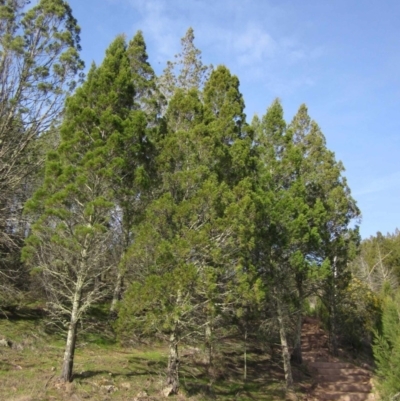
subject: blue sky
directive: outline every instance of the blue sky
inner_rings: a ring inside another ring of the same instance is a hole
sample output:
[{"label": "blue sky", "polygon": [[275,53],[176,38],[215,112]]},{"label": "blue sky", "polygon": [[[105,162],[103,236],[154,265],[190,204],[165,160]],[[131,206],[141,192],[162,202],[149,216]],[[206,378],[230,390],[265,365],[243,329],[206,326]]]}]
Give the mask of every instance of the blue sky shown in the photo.
[{"label": "blue sky", "polygon": [[81,28],[82,56],[88,67],[93,59],[97,64],[102,61],[105,50],[118,33],[126,33],[128,40],[140,29],[144,34],[151,64],[157,73],[161,73],[166,64],[180,49],[180,40],[190,25],[194,29],[196,46],[202,51],[204,64],[224,64],[239,78],[246,105],[246,112],[249,122],[255,113],[262,115],[275,97],[280,97],[284,108],[286,121],[290,121],[300,105],[306,102],[311,117],[318,123],[326,137],[328,146],[343,163],[346,169],[345,175],[362,212],[361,234],[364,239],[380,231],[385,234],[400,226],[400,2],[396,0],[337,0],[331,1],[309,0],[69,0],[70,4]]}]

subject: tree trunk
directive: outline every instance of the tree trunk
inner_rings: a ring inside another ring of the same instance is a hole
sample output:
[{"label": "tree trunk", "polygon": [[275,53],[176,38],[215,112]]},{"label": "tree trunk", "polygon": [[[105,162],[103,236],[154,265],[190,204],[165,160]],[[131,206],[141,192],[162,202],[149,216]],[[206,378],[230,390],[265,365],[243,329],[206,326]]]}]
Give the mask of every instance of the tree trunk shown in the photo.
[{"label": "tree trunk", "polygon": [[291,357],[292,361],[297,364],[302,364],[302,357],[301,340],[302,318],[302,306],[304,297],[303,292],[302,279],[298,277],[297,282],[298,296],[299,302],[299,306],[298,311],[296,315],[296,326],[295,339],[294,348]]},{"label": "tree trunk", "polygon": [[248,332],[247,331],[247,327],[245,328],[244,343],[244,364],[243,379],[245,383],[247,379],[247,336]]},{"label": "tree trunk", "polygon": [[205,330],[205,343],[207,355],[207,367],[209,379],[209,388],[211,391],[214,381],[214,375],[215,377],[213,366],[213,337],[212,339],[213,331],[213,326],[210,318],[206,323]]},{"label": "tree trunk", "polygon": [[116,309],[118,301],[121,299],[122,293],[123,281],[124,275],[119,269],[118,273],[116,283],[114,290],[113,297],[110,308],[110,310],[109,314],[111,319],[116,319],[117,315]]},{"label": "tree trunk", "polygon": [[170,394],[177,394],[179,389],[179,365],[178,344],[179,340],[176,328],[170,336],[169,345],[169,355],[167,375],[167,383],[166,381],[167,386],[171,388]]},{"label": "tree trunk", "polygon": [[65,350],[62,367],[61,380],[65,382],[72,382],[73,370],[74,356],[76,343],[78,319],[78,315],[81,299],[82,285],[78,282],[75,292],[74,297],[69,325]]},{"label": "tree trunk", "polygon": [[63,361],[61,377],[61,380],[65,382],[71,382],[72,380],[73,369],[74,357],[75,348],[76,344],[77,326],[77,322],[73,323],[71,322],[68,331],[67,339],[64,356]]},{"label": "tree trunk", "polygon": [[301,339],[302,319],[302,312],[300,309],[297,314],[296,328],[295,339],[295,343],[291,358],[292,361],[297,364],[302,364],[302,358]]},{"label": "tree trunk", "polygon": [[293,387],[293,380],[290,362],[290,356],[289,349],[287,341],[286,332],[284,323],[283,310],[282,312],[281,301],[278,294],[277,301],[277,305],[278,317],[280,337],[281,344],[281,348],[285,378],[287,388],[289,389]]},{"label": "tree trunk", "polygon": [[337,339],[336,332],[337,334],[336,321],[337,317],[336,316],[336,309],[337,295],[336,297],[337,289],[337,277],[338,273],[336,263],[337,259],[335,255],[333,262],[333,278],[330,297],[330,337],[329,339],[331,351],[334,356],[338,356],[338,350]]},{"label": "tree trunk", "polygon": [[333,294],[330,311],[330,336],[329,336],[331,352],[334,356],[338,356],[338,349],[336,331],[337,333],[336,324],[336,308],[335,301],[336,303],[335,294]]}]

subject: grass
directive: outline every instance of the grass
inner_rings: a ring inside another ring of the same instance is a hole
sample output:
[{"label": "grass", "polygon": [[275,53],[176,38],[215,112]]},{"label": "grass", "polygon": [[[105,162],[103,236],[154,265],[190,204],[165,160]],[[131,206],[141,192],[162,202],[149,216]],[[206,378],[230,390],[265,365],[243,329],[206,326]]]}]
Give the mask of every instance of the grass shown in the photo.
[{"label": "grass", "polygon": [[[66,386],[58,381],[65,344],[59,334],[53,333],[49,334],[40,313],[36,311],[24,310],[21,314],[0,318],[0,335],[13,341],[13,348],[0,347],[0,399],[12,401],[102,400],[119,401],[132,400],[143,392],[148,395],[147,400],[155,400],[162,399],[161,392],[165,378],[167,359],[167,348],[164,344],[142,345],[137,348],[122,348],[116,343],[111,329],[106,329],[104,321],[101,330],[102,314],[95,315],[99,326],[80,335],[75,357],[74,372],[74,381]],[[285,399],[282,371],[279,366],[279,357],[261,352],[256,348],[248,350],[247,367],[247,380],[243,380],[243,362],[242,343],[236,338],[229,338],[219,344],[214,355],[214,366],[211,373],[205,361],[204,351],[191,347],[182,347],[180,376],[181,382],[181,391],[179,395],[170,397],[171,400],[260,400],[269,401]]]}]

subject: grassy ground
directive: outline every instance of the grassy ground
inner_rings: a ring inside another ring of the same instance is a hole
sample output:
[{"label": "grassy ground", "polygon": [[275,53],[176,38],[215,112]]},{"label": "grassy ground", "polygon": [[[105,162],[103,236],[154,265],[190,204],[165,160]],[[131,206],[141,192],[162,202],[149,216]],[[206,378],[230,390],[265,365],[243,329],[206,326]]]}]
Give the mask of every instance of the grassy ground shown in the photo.
[{"label": "grassy ground", "polygon": [[[133,348],[124,348],[115,343],[111,330],[106,327],[81,335],[76,351],[73,382],[64,386],[58,381],[63,353],[64,342],[59,335],[49,334],[39,311],[19,311],[16,316],[0,317],[0,338],[5,337],[13,342],[13,347],[0,347],[0,400],[14,401],[97,400],[158,400],[163,398],[161,391],[164,383],[167,358],[167,348],[163,345],[144,345]],[[212,373],[213,381],[211,388],[203,351],[193,347],[182,347],[180,376],[181,384],[181,394],[169,398],[173,400],[192,400],[196,401],[212,399],[225,400],[285,400],[282,371],[279,366],[279,355],[273,356],[255,349],[250,349],[247,358],[247,380],[243,380],[243,345],[238,339],[230,338],[218,344],[215,354],[214,368]],[[307,383],[307,376],[298,371],[298,390]]]}]

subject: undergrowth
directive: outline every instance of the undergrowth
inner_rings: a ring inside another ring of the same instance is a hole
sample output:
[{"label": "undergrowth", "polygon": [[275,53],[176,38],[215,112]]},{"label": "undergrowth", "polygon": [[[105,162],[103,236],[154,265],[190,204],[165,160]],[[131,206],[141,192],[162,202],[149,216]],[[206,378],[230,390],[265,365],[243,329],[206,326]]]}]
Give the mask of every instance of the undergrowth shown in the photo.
[{"label": "undergrowth", "polygon": [[[0,317],[0,336],[12,340],[12,347],[0,347],[0,400],[14,401],[99,400],[113,400],[120,401],[136,399],[158,400],[163,398],[161,393],[165,379],[168,354],[166,345],[160,343],[123,347],[116,342],[112,329],[108,323],[106,314],[100,309],[93,310],[89,320],[90,324],[79,334],[75,357],[73,382],[66,385],[58,381],[64,349],[64,339],[60,332],[49,330],[42,312],[37,310],[22,310],[15,313]],[[280,400],[285,398],[284,381],[278,355],[262,352],[256,345],[247,352],[247,378],[244,378],[243,344],[240,339],[231,337],[217,345],[212,369],[207,365],[204,350],[188,345],[181,347],[181,366],[180,370],[181,390],[179,395],[168,397],[172,400],[193,400],[197,401],[210,399],[227,400]]]}]

